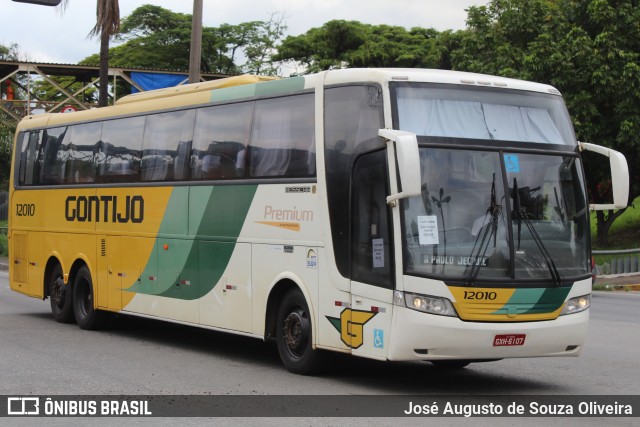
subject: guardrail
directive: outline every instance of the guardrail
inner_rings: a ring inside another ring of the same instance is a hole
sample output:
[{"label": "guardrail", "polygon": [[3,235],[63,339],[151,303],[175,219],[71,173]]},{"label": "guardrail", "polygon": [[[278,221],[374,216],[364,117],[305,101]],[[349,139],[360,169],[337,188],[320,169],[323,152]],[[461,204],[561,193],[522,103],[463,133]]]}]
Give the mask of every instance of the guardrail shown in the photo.
[{"label": "guardrail", "polygon": [[640,255],[633,255],[636,254],[640,254],[640,248],[635,249],[619,250],[596,250],[592,251],[593,255],[613,255],[614,257],[611,261],[595,266],[595,274],[600,276],[603,275],[610,275],[631,274],[640,272]]}]

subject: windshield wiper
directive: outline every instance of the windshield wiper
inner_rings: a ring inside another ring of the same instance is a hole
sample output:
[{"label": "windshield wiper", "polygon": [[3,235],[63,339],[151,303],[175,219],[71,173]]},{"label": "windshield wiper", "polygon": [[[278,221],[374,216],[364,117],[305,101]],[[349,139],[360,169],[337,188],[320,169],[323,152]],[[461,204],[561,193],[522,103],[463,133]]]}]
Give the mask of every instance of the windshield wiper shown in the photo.
[{"label": "windshield wiper", "polygon": [[521,223],[524,222],[540,251],[543,256],[555,285],[560,286],[562,282],[562,278],[551,256],[545,246],[539,234],[535,229],[533,225],[522,208],[520,196],[520,191],[517,184],[517,180],[514,176],[513,196],[514,202],[514,208],[513,215],[518,219],[518,251],[520,251],[521,233]]},{"label": "windshield wiper", "polygon": [[495,185],[495,174],[494,172],[491,190],[490,205],[487,210],[485,216],[489,215],[491,218],[491,225],[487,227],[483,224],[484,231],[478,249],[477,255],[474,257],[477,245],[480,238],[480,232],[477,236],[472,249],[470,258],[471,262],[469,266],[464,270],[470,269],[469,274],[465,276],[467,284],[472,285],[475,281],[480,270],[480,264],[479,259],[484,258],[490,243],[492,236],[493,238],[494,249],[497,243],[497,234],[498,220],[502,211],[502,205],[498,204],[497,201]]}]

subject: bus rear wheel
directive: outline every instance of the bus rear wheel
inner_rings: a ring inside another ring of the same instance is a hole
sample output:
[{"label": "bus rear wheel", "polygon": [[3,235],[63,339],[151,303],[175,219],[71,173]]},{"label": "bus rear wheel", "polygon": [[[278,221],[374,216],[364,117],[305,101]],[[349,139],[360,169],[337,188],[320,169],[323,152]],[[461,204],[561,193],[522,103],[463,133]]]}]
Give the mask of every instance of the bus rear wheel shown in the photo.
[{"label": "bus rear wheel", "polygon": [[108,315],[104,311],[98,310],[94,307],[95,294],[90,272],[86,266],[82,266],[77,272],[75,276],[73,290],[73,311],[75,315],[76,321],[80,328],[88,330],[96,330],[102,328],[106,321]]},{"label": "bus rear wheel", "polygon": [[54,318],[57,322],[64,323],[72,323],[74,320],[74,316],[72,300],[71,284],[64,285],[61,264],[56,264],[51,272],[48,281],[48,288],[51,310]]},{"label": "bus rear wheel", "polygon": [[276,334],[276,341],[280,357],[287,370],[293,373],[305,375],[317,372],[320,367],[320,356],[318,351],[312,348],[312,326],[310,313],[305,298],[299,290],[293,289],[286,293],[281,302],[277,313]]}]

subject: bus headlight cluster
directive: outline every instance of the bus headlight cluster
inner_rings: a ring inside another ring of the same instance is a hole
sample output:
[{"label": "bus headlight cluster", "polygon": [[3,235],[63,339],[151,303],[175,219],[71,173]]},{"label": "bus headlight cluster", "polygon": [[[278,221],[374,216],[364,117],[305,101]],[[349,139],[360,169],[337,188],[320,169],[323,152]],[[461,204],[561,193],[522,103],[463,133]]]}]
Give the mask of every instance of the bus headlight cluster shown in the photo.
[{"label": "bus headlight cluster", "polygon": [[446,298],[423,295],[399,291],[395,291],[394,298],[394,303],[414,310],[432,314],[455,317],[457,314],[451,302]]},{"label": "bus headlight cluster", "polygon": [[561,315],[571,314],[580,312],[585,310],[589,308],[590,304],[590,294],[585,295],[569,299],[566,303],[564,308],[561,313]]}]

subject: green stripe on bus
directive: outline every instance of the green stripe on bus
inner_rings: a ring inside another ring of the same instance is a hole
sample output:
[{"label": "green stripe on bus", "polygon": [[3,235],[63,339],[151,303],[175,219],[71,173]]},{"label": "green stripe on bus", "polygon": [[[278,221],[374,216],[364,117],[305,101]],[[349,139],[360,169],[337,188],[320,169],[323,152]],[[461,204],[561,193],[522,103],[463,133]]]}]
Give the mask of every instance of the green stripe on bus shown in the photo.
[{"label": "green stripe on bus", "polygon": [[211,92],[211,102],[220,102],[233,100],[247,98],[252,98],[255,94],[255,84],[247,84],[249,85],[244,85],[213,90]]},{"label": "green stripe on bus", "polygon": [[571,287],[561,287],[557,288],[546,288],[535,305],[523,314],[528,314],[549,313],[558,310],[562,305],[571,289]]},{"label": "green stripe on bus", "polygon": [[240,99],[251,98],[255,96],[263,96],[295,93],[304,89],[305,80],[304,77],[294,77],[258,83],[211,90],[211,102],[220,102]]},{"label": "green stripe on bus", "polygon": [[289,94],[303,90],[305,81],[304,77],[292,77],[279,80],[275,80],[256,84],[256,96],[274,95],[281,94]]},{"label": "green stripe on bus", "polygon": [[[229,185],[227,186],[205,186],[191,187],[189,195],[191,202],[188,210],[182,193],[186,187],[176,187],[170,199],[159,233],[161,235],[170,230],[175,230],[178,223],[186,223],[185,213],[189,211],[189,234],[192,239],[167,239],[159,238],[141,277],[157,276],[155,283],[138,283],[126,290],[133,292],[189,300],[197,299],[209,293],[219,281],[227,267],[257,189],[257,185]],[[166,253],[163,247],[166,242],[169,247]]]},{"label": "green stripe on bus", "polygon": [[569,287],[562,287],[560,288],[543,288],[521,289],[516,289],[514,293],[509,300],[502,307],[490,314],[503,315],[508,314],[511,308],[517,308],[517,313],[521,315],[524,314],[537,314],[550,313],[556,311],[564,302],[571,288]]}]

